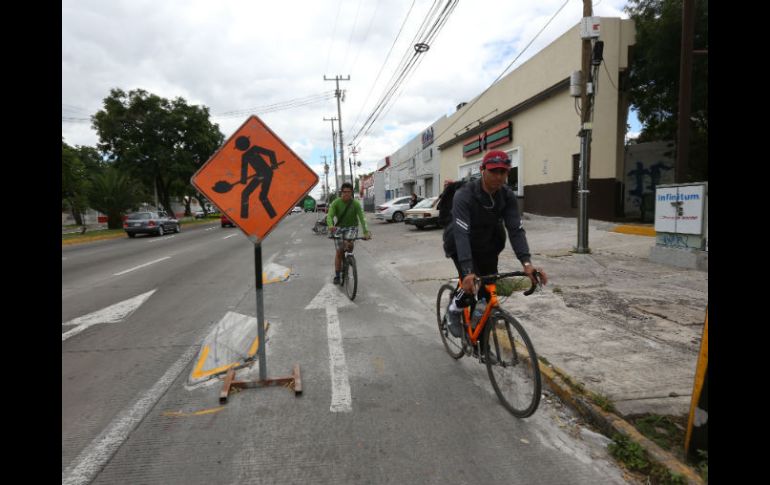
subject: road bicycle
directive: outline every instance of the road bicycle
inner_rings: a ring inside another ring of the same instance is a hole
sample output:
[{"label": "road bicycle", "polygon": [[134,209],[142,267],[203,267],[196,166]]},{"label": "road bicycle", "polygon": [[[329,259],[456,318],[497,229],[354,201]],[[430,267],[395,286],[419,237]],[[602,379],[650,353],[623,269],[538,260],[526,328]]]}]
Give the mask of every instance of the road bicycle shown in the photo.
[{"label": "road bicycle", "polygon": [[[365,237],[358,237],[357,227],[351,227],[347,228],[340,228],[336,230],[334,234],[329,235],[329,239],[341,239],[344,246],[344,253],[342,261],[340,280],[340,286],[344,287],[346,294],[351,301],[355,299],[358,283],[356,261],[353,252],[354,245],[352,241],[359,240],[365,240]],[[337,247],[335,242],[335,248]]]},{"label": "road bicycle", "polygon": [[[495,281],[502,278],[527,275],[523,272],[518,271],[477,277],[475,281],[477,289],[482,281],[490,295],[490,299],[480,319],[474,325],[471,318],[472,312],[470,306],[463,309],[461,320],[463,330],[460,337],[454,337],[449,331],[447,317],[448,308],[460,283],[456,286],[445,284],[438,290],[436,311],[440,336],[447,352],[456,360],[466,355],[478,356],[479,362],[485,364],[493,388],[503,406],[516,417],[523,418],[531,416],[538,408],[541,392],[541,377],[536,353],[529,337],[523,327],[516,318],[499,306]],[[533,284],[524,294],[529,295],[533,293],[538,285]]]},{"label": "road bicycle", "polygon": [[316,220],[312,230],[316,235],[326,235],[328,232],[328,227],[325,217]]}]

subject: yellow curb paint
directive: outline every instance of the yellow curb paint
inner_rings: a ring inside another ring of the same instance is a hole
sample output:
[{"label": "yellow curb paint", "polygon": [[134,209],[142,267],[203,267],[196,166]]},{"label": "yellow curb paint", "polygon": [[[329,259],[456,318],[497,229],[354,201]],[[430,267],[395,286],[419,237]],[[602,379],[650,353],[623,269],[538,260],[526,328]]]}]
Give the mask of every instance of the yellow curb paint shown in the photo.
[{"label": "yellow curb paint", "polygon": [[205,371],[202,371],[202,367],[206,359],[209,352],[209,347],[205,345],[201,353],[201,357],[198,362],[192,374],[192,378],[199,378],[208,376],[214,374],[223,372],[236,365],[235,363],[230,364],[225,366],[221,366],[217,368]]},{"label": "yellow curb paint", "polygon": [[206,415],[216,413],[226,408],[224,406],[220,406],[220,407],[203,410],[189,413],[177,412],[166,412],[162,413],[163,416],[174,417],[186,417]]},{"label": "yellow curb paint", "polygon": [[72,239],[63,240],[61,245],[71,245],[75,244],[92,242],[96,241],[105,240],[115,239],[125,237],[125,234],[116,234],[112,235],[108,235],[91,237]]},{"label": "yellow curb paint", "polygon": [[277,282],[284,281],[289,277],[290,273],[290,269],[282,276],[277,277],[270,280],[267,280],[267,273],[263,271],[263,284],[268,284]]},{"label": "yellow curb paint", "polygon": [[258,349],[259,343],[259,337],[257,336],[254,340],[251,347],[249,351],[249,357],[255,355]]},{"label": "yellow curb paint", "polygon": [[[678,460],[675,456],[663,449],[640,433],[635,427],[620,417],[605,411],[586,399],[581,399],[581,404],[591,409],[594,415],[601,416],[614,431],[624,434],[632,440],[641,445],[652,459],[675,473],[685,476],[689,483],[699,485],[704,483],[701,477],[692,469]],[[539,361],[541,373],[545,380],[549,381],[550,387],[560,397],[576,407],[578,399],[561,376],[566,374],[560,369],[552,365],[548,366]]]},{"label": "yellow curb paint", "polygon": [[615,232],[634,235],[638,235],[656,237],[656,232],[654,228],[655,227],[645,226],[621,225],[613,228],[612,231]]}]

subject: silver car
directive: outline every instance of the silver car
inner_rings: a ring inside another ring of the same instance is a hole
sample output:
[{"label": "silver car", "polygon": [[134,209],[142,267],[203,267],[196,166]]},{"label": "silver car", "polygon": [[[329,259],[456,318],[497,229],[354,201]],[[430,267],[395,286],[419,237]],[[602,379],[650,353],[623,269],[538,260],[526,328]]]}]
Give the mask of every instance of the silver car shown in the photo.
[{"label": "silver car", "polygon": [[152,234],[161,236],[168,232],[172,232],[179,233],[181,230],[181,226],[178,220],[174,217],[170,217],[164,212],[143,211],[128,214],[127,218],[124,222],[124,228],[129,238],[133,238],[138,234]]},{"label": "silver car", "polygon": [[[405,211],[409,209],[410,207],[411,196],[402,196],[384,203],[376,207],[375,219],[382,220],[389,222],[402,222],[404,219]],[[422,200],[422,198],[418,197],[418,202]]]}]

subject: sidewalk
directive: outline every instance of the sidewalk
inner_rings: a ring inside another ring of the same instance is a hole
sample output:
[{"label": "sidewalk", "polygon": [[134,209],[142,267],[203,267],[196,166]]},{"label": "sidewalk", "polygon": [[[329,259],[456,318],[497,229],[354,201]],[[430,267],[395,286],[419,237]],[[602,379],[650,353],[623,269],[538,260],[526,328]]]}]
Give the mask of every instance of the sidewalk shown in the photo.
[{"label": "sidewalk", "polygon": [[[524,225],[535,265],[544,267],[549,276],[549,284],[544,290],[528,297],[515,293],[501,305],[522,320],[538,352],[550,365],[543,364],[544,377],[559,395],[606,432],[621,431],[633,434],[634,430],[622,418],[647,413],[680,416],[688,415],[708,297],[708,273],[655,263],[649,260],[650,249],[655,245],[655,237],[613,231],[617,224],[590,220],[588,244],[591,254],[576,254],[571,251],[577,243],[577,223],[575,219],[525,214]],[[440,251],[442,230],[418,231],[410,229],[401,235],[411,238],[409,246],[418,249],[407,262],[402,254],[394,268],[405,282],[428,301],[435,301],[436,280],[455,277],[453,264]],[[645,447],[655,460],[688,477],[690,483],[699,483],[698,477],[687,472],[673,457],[639,434],[631,437]],[[518,270],[520,265],[507,244],[499,263],[500,270]],[[615,407],[614,413],[606,413],[585,397],[590,394],[603,396]],[[585,389],[585,394],[575,389],[574,384]]]}]

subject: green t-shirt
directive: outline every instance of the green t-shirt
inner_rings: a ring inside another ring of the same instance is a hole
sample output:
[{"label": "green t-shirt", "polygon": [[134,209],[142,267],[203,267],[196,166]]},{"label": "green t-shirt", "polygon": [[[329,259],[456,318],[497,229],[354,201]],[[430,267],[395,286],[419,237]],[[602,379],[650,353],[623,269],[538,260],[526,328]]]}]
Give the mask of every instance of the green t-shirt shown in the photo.
[{"label": "green t-shirt", "polygon": [[351,206],[345,212],[346,204],[342,198],[337,198],[330,204],[327,216],[327,226],[334,226],[335,217],[338,218],[344,214],[342,220],[337,220],[337,227],[356,227],[360,223],[364,233],[368,233],[368,229],[361,205],[354,198],[350,202]]}]

